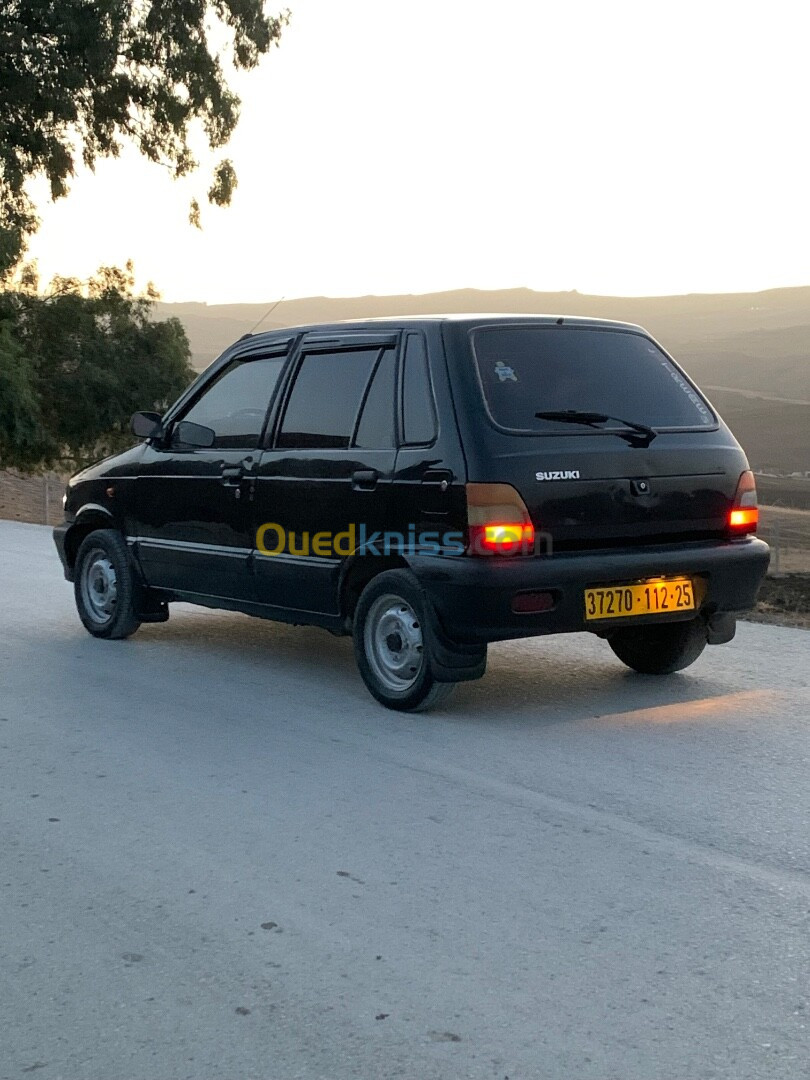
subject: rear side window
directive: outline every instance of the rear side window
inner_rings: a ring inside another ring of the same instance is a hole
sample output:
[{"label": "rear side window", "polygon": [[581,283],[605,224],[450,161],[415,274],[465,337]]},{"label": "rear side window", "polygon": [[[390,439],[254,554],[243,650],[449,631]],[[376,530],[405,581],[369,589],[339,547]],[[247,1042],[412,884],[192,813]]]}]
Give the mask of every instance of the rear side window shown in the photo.
[{"label": "rear side window", "polygon": [[[646,336],[627,331],[551,325],[539,326],[479,328],[471,333],[474,355],[487,406],[494,421],[502,427],[523,432],[542,433],[578,432],[577,425],[537,419],[535,412],[576,410],[602,413],[659,428],[697,427],[716,423],[708,405],[659,348]],[[615,422],[604,427],[622,426]]]},{"label": "rear side window", "polygon": [[268,406],[286,358],[277,356],[233,362],[225,368],[181,419],[213,429],[215,437],[213,449],[255,448],[258,444]]},{"label": "rear side window", "polygon": [[379,347],[346,351],[309,353],[303,357],[286,408],[277,443],[280,448],[325,448],[340,449],[349,447],[366,386],[380,351]]},{"label": "rear side window", "polygon": [[406,337],[403,361],[402,394],[403,441],[407,444],[423,444],[432,442],[436,436],[436,421],[425,342],[421,334],[411,334]]},{"label": "rear side window", "polygon": [[363,406],[354,441],[355,447],[367,449],[389,449],[395,447],[395,350],[387,349],[383,353],[378,363]]}]

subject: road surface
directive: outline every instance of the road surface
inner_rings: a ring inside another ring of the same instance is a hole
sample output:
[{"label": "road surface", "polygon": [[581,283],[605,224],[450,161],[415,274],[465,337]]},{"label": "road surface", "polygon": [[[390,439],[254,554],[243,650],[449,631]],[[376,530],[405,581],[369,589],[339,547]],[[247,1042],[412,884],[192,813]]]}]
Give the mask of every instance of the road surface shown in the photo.
[{"label": "road surface", "polygon": [[594,638],[582,635],[493,647],[486,680],[461,687],[440,714],[410,717],[385,711],[368,696],[355,672],[349,640],[186,607],[125,643],[96,642],[81,629],[46,529],[0,522],[0,1080],[394,1080],[686,1080],[806,1077],[810,1055],[810,633],[744,624],[732,645],[709,649],[690,671],[663,680],[632,675]]}]

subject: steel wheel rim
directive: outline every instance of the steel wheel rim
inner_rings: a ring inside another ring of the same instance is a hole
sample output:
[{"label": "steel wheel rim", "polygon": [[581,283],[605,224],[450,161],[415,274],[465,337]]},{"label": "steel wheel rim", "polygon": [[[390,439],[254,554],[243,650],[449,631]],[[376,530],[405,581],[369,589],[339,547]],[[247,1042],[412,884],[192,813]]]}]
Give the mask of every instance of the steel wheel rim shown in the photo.
[{"label": "steel wheel rim", "polygon": [[415,685],[421,674],[424,664],[423,640],[420,620],[410,605],[400,597],[393,594],[386,594],[379,597],[372,603],[365,621],[364,632],[365,652],[373,672],[380,683],[390,692],[405,693]]},{"label": "steel wheel rim", "polygon": [[82,572],[81,589],[85,610],[95,623],[102,625],[110,621],[114,614],[118,598],[117,577],[114,566],[107,552],[99,548],[91,551],[85,559]]}]

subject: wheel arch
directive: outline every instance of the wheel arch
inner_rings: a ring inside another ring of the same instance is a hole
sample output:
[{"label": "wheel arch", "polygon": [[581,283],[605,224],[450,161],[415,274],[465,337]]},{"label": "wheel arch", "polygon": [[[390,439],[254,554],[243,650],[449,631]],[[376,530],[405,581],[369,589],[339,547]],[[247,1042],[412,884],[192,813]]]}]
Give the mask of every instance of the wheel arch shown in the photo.
[{"label": "wheel arch", "polygon": [[374,555],[364,555],[348,558],[342,570],[339,589],[340,613],[348,627],[352,622],[359,597],[366,586],[373,578],[386,571],[394,569],[410,569],[406,559],[399,555],[378,556]]},{"label": "wheel arch", "polygon": [[99,529],[114,529],[123,535],[122,531],[109,510],[99,504],[87,504],[80,509],[74,522],[65,535],[65,556],[71,571],[75,571],[75,564],[79,549],[84,539],[91,533]]}]

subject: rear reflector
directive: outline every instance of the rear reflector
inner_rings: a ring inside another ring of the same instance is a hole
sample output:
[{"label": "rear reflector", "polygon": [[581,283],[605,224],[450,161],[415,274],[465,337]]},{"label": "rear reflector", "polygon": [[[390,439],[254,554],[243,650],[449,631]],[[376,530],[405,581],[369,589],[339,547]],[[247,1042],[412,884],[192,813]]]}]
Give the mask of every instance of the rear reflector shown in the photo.
[{"label": "rear reflector", "polygon": [[527,509],[519,493],[509,484],[481,484],[471,483],[466,485],[468,534],[468,553],[476,555],[499,555],[534,554],[535,530]]},{"label": "rear reflector", "polygon": [[553,593],[545,591],[539,592],[523,592],[517,593],[512,597],[511,608],[514,613],[536,613],[548,611],[555,607],[556,601]]}]

